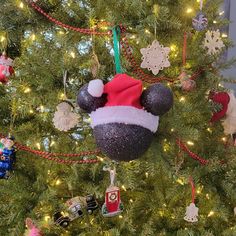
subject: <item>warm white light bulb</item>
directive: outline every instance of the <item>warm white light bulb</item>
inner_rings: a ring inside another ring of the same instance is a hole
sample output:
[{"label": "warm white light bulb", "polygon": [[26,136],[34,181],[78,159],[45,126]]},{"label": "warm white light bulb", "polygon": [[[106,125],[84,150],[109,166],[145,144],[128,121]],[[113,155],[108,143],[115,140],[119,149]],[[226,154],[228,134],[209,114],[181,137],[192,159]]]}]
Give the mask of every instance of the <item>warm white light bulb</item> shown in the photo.
[{"label": "warm white light bulb", "polygon": [[31,90],[30,88],[25,88],[24,93],[28,93],[32,91]]},{"label": "warm white light bulb", "polygon": [[31,38],[33,41],[36,39],[36,35],[34,34],[33,35],[32,33]]},{"label": "warm white light bulb", "polygon": [[61,181],[62,180],[58,179],[55,184],[57,185],[57,186],[61,184]]},{"label": "warm white light bulb", "polygon": [[208,215],[208,217],[212,216],[216,213],[214,211],[210,211]]},{"label": "warm white light bulb", "polygon": [[187,143],[189,146],[193,146],[195,144],[191,141],[187,141]]},{"label": "warm white light bulb", "polygon": [[3,42],[7,39],[3,36],[2,35],[0,41]]},{"label": "warm white light bulb", "polygon": [[20,2],[19,4],[19,8],[23,9],[24,7],[24,6],[23,2]]},{"label": "warm white light bulb", "polygon": [[188,8],[186,11],[186,13],[190,14],[191,12],[192,14],[193,10],[192,8]]},{"label": "warm white light bulb", "polygon": [[74,52],[70,52],[71,57],[74,58],[75,58],[75,53]]}]

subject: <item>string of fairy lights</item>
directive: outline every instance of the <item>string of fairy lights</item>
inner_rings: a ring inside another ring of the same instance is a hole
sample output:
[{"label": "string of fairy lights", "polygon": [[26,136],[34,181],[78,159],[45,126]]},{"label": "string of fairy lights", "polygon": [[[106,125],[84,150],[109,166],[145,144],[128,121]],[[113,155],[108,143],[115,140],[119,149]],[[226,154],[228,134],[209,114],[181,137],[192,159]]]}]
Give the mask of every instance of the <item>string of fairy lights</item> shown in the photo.
[{"label": "string of fairy lights", "polygon": [[[27,109],[29,114],[34,114],[35,112],[44,113],[48,113],[50,109],[47,109],[45,105],[40,105],[37,109],[37,111],[31,108]],[[23,93],[28,94],[32,92],[32,90],[29,86],[25,85],[26,86],[22,85],[21,89]],[[170,47],[171,51],[175,53],[174,56],[177,57],[178,46],[174,44],[173,43]],[[17,1],[16,4],[22,10],[26,8],[26,5],[21,1]],[[36,34],[32,32],[28,39],[32,41],[32,42],[37,40],[37,38]],[[188,6],[187,8],[186,6],[186,14],[191,14],[195,11],[194,10],[193,8]],[[75,59],[77,55],[74,51],[69,51],[68,54],[72,59]],[[3,34],[1,35],[0,36],[0,41],[1,43],[7,40],[7,36]],[[33,145],[39,150],[43,147],[42,146],[41,142],[37,142]],[[179,102],[184,103],[186,102],[186,97],[182,95],[179,99]],[[128,37],[133,40],[137,39],[136,43],[138,44],[139,42],[136,35],[134,34]],[[189,147],[196,145],[193,141],[189,140],[186,142]],[[58,95],[58,99],[63,99],[65,95],[62,91]],[[51,138],[51,142],[49,146],[51,147],[56,145],[56,141],[52,139]],[[108,28],[107,24],[103,24],[105,25],[101,25],[101,29],[103,30],[107,30]],[[168,145],[163,145],[163,150],[164,152],[168,152]],[[221,139],[222,142],[225,143],[227,142],[227,137],[223,136]],[[144,32],[147,34],[151,34],[150,30],[146,28]],[[57,34],[62,35],[65,33],[61,30],[59,30]],[[208,127],[207,130],[208,132],[212,133],[212,128]],[[222,37],[228,37],[226,33],[222,33]],[[224,11],[220,11],[219,14],[221,17],[224,13]],[[176,131],[172,128],[171,129],[171,133],[172,132]],[[99,21],[104,22],[104,18]],[[197,0],[198,4],[201,0]],[[217,20],[212,23],[217,23]],[[167,83],[168,86],[170,86],[170,83]],[[69,5],[70,7],[70,3],[66,3]],[[128,28],[132,29],[132,26]],[[223,86],[220,83],[219,86]]]},{"label": "string of fairy lights", "polygon": [[[205,191],[204,190],[204,186],[200,184],[196,188],[196,194],[204,196],[206,201],[208,201],[214,197]],[[163,217],[168,214],[169,215],[168,209],[166,204],[164,203],[160,208],[158,212],[161,217]],[[172,43],[170,46],[171,51],[174,53],[174,57],[178,57],[178,46]],[[58,187],[64,182],[60,179],[56,177],[51,184]],[[28,94],[32,92],[32,89],[26,85],[21,87],[23,93]],[[187,184],[187,179],[181,177],[176,180],[177,184],[183,185]],[[7,35],[4,33],[0,33],[0,43],[4,44],[7,40]],[[16,1],[16,5],[23,10],[27,7],[22,1]],[[191,15],[194,11],[193,7],[187,6],[185,12],[187,15]],[[42,113],[47,113],[48,109],[44,105],[40,105],[38,111]],[[33,31],[28,39],[33,42],[37,40],[37,36]],[[129,40],[136,40],[136,44],[139,44],[139,39],[138,41],[136,34],[129,35]],[[72,50],[67,53],[72,59],[76,59],[76,52]],[[206,217],[212,217],[219,213],[213,210],[210,210]],[[48,224],[51,220],[51,215],[50,217],[47,213],[44,217],[44,221]],[[41,142],[35,142],[35,147],[39,150],[43,148]],[[185,143],[190,147],[195,145],[194,141],[189,140]],[[186,97],[182,95],[179,99],[179,102],[184,103],[186,102]],[[169,149],[169,145],[163,145],[163,151],[168,153]],[[56,141],[52,139],[50,143],[50,147],[56,145]],[[64,99],[64,94],[62,91],[58,96],[60,99]],[[227,137],[222,137],[221,140],[223,143],[227,143]],[[147,28],[143,31],[147,34],[151,34],[150,30]],[[103,30],[107,30],[108,26],[105,25],[100,27]],[[225,33],[221,33],[223,38],[227,38],[229,36]],[[31,114],[37,112],[30,108],[28,112]],[[127,189],[123,184],[120,188],[124,191],[127,191]],[[57,32],[59,35],[63,35],[65,33],[61,30]],[[145,172],[145,178],[149,178],[150,174],[147,172]],[[208,127],[207,130],[208,132],[212,133],[212,127]],[[89,223],[92,225],[95,218],[91,218]],[[173,213],[169,216],[173,219],[176,217]],[[99,161],[104,161],[103,157],[98,157]],[[134,201],[131,197],[129,201],[131,205]],[[224,11],[220,11],[219,14],[221,17],[224,13]],[[171,128],[170,132],[175,132],[174,128]],[[121,215],[119,215],[119,219],[122,219],[124,217]],[[216,20],[212,22],[216,24],[218,23]],[[165,138],[164,143],[169,142]],[[48,170],[48,176],[52,173]],[[81,223],[88,224],[81,220]],[[197,0],[198,3],[201,0]],[[67,4],[70,6],[70,3]],[[184,229],[187,230],[187,227]],[[233,227],[230,228],[233,229]]]}]

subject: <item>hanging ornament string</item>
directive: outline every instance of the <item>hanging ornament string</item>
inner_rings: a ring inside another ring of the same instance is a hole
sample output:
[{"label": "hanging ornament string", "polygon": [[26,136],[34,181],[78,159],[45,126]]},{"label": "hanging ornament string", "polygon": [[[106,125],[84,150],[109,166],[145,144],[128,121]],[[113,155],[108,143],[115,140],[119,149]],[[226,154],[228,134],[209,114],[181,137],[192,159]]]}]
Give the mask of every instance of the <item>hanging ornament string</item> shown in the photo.
[{"label": "hanging ornament string", "polygon": [[183,64],[183,68],[186,64],[186,58],[187,44],[187,32],[184,32],[183,47],[182,58]]},{"label": "hanging ornament string", "polygon": [[199,164],[205,165],[209,163],[208,161],[202,158],[196,154],[190,151],[186,145],[179,139],[176,139],[176,142],[179,147],[184,151],[192,158],[195,160],[197,160],[197,161],[201,163]]},{"label": "hanging ornament string", "polygon": [[63,74],[63,79],[64,93],[64,99],[66,99],[67,98],[66,93],[66,87],[67,77],[68,73],[66,69]]},{"label": "hanging ornament string", "polygon": [[200,0],[200,11],[202,11],[203,5],[203,0]]},{"label": "hanging ornament string", "polygon": [[195,188],[194,184],[193,179],[191,176],[189,179],[190,186],[191,185],[192,199],[192,203],[195,203]]},{"label": "hanging ornament string", "polygon": [[121,30],[119,26],[115,26],[115,28],[114,26],[112,30],[113,42],[114,54],[115,62],[116,72],[117,74],[122,73],[120,58],[120,34]]},{"label": "hanging ornament string", "polygon": [[17,115],[17,105],[16,98],[14,96],[13,94],[13,96],[11,106],[11,111],[10,122],[10,126],[9,128],[10,132],[10,136],[12,132],[13,132],[15,120]]},{"label": "hanging ornament string", "polygon": [[49,15],[40,7],[36,4],[33,1],[29,0],[29,4],[37,11],[43,15],[47,18],[52,22],[56,24],[57,25],[70,30],[78,32],[85,34],[89,34],[92,35],[92,34],[100,36],[110,35],[111,33],[111,31],[104,32],[100,32],[96,31],[93,29],[86,29],[75,27],[65,24]]},{"label": "hanging ornament string", "polygon": [[116,169],[114,166],[113,169],[110,167],[104,166],[103,169],[103,171],[109,171],[110,175],[110,187],[114,186],[116,174]]}]

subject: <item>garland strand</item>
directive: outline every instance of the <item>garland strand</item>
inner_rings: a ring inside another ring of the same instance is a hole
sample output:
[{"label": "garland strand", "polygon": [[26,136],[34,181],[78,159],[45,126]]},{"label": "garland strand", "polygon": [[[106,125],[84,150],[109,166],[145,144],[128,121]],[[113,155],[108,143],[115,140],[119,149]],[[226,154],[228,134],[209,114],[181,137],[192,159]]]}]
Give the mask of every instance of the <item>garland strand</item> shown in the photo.
[{"label": "garland strand", "polygon": [[197,160],[197,161],[201,163],[199,164],[206,165],[210,162],[202,158],[188,149],[188,148],[180,139],[176,139],[176,142],[179,147],[184,151],[192,158],[195,160]]},{"label": "garland strand", "polygon": [[73,31],[79,32],[84,34],[95,35],[101,36],[110,35],[112,34],[110,30],[106,32],[100,32],[96,31],[93,29],[87,29],[75,27],[65,24],[49,15],[41,8],[36,4],[32,1],[30,0],[29,2],[32,7],[37,11],[43,15],[47,18],[52,22],[61,27],[66,28]]},{"label": "garland strand", "polygon": [[[126,29],[121,25],[120,24],[121,31],[123,34],[121,41],[122,50],[126,58],[130,63],[134,70],[134,72],[139,79],[150,84],[163,81],[167,81],[172,83],[179,79],[178,78],[174,79],[169,78],[165,77],[154,77],[150,75],[145,73],[136,62],[133,56],[133,54],[130,46],[129,45],[127,38],[125,35]],[[37,11],[43,15],[47,18],[52,22],[61,27],[66,28],[73,31],[79,32],[85,34],[103,36],[112,36],[112,30],[110,30],[106,32],[100,32],[96,31],[93,29],[87,29],[75,27],[66,24],[54,18],[49,15],[40,7],[31,0],[28,0],[29,4]],[[202,69],[198,69],[190,78],[190,79],[195,80],[203,71]]]},{"label": "garland strand", "polygon": [[[100,149],[96,149],[92,151],[85,151],[78,153],[55,153],[43,151],[35,150],[29,147],[24,145],[17,142],[15,142],[15,147],[19,150],[25,151],[41,157],[48,160],[56,162],[62,164],[88,164],[97,163],[101,161],[98,159],[77,160],[65,160],[57,158],[57,157],[61,156],[62,157],[78,157],[94,155],[101,153]],[[205,165],[210,163],[188,149],[188,148],[180,139],[176,139],[176,142],[179,147],[184,151],[192,158],[200,162],[200,164]],[[0,138],[2,138],[6,137],[6,136],[0,133]]]},{"label": "garland strand", "polygon": [[[29,147],[24,145],[17,142],[15,142],[15,147],[19,150],[21,150],[38,156],[48,160],[56,162],[62,164],[88,164],[97,163],[101,161],[98,159],[77,160],[65,160],[57,158],[57,157],[61,156],[62,157],[83,157],[92,155],[96,155],[100,153],[100,150],[97,149],[92,151],[86,151],[78,153],[55,153],[43,151],[36,150],[32,149]],[[2,138],[6,137],[6,136],[0,133],[0,138]]]}]

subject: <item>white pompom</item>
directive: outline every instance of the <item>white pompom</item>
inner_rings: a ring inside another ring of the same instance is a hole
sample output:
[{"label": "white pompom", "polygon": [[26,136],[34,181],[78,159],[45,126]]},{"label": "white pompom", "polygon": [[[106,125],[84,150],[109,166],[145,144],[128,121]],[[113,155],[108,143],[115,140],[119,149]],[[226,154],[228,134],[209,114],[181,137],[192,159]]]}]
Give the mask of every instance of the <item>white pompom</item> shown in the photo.
[{"label": "white pompom", "polygon": [[191,203],[186,209],[186,211],[184,219],[185,220],[188,222],[189,222],[193,223],[198,221],[198,212],[200,210],[196,207],[194,203]]},{"label": "white pompom", "polygon": [[88,92],[91,96],[96,97],[101,97],[103,93],[104,87],[104,85],[102,81],[103,80],[97,79],[93,80],[91,80],[88,85]]},{"label": "white pompom", "polygon": [[78,123],[78,116],[75,112],[74,114],[72,107],[68,104],[69,103],[63,102],[57,106],[57,110],[54,115],[53,121],[54,125],[58,130],[63,131],[67,131],[75,127]]}]

